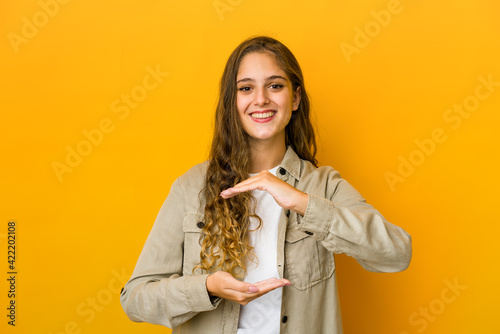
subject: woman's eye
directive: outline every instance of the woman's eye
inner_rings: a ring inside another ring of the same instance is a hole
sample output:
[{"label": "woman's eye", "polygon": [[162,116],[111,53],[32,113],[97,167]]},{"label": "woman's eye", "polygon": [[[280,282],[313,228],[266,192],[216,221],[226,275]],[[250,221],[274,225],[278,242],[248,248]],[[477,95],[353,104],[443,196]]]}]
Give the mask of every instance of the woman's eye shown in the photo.
[{"label": "woman's eye", "polygon": [[279,89],[283,87],[283,85],[279,84],[273,84],[269,86],[273,89]]},{"label": "woman's eye", "polygon": [[237,90],[244,91],[245,92],[250,90],[250,87],[242,87]]}]

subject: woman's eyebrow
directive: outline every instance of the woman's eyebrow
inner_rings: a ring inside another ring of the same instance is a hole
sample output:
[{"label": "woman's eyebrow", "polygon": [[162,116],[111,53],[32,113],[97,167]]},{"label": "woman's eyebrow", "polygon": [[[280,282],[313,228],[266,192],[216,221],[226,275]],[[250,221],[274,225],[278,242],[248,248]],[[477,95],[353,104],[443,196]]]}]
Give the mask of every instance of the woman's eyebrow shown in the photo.
[{"label": "woman's eyebrow", "polygon": [[278,75],[275,75],[268,77],[267,80],[282,79],[286,81],[287,79],[285,77]]},{"label": "woman's eyebrow", "polygon": [[[282,79],[286,81],[286,78],[282,76],[278,75],[273,75],[266,78],[266,81],[277,79]],[[255,81],[255,79],[249,78],[244,78],[237,81],[237,84],[241,82],[254,81]]]}]

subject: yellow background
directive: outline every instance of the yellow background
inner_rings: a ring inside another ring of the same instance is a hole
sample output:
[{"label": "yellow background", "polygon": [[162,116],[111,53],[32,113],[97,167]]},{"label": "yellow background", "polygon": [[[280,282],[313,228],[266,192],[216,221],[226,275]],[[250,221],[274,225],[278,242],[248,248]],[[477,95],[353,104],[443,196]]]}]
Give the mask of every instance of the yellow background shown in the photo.
[{"label": "yellow background", "polygon": [[[164,327],[130,322],[119,304],[119,289],[131,274],[153,222],[173,180],[191,166],[206,159],[220,75],[229,54],[245,37],[265,33],[284,42],[294,52],[302,67],[318,126],[320,164],[333,166],[390,221],[406,229],[413,237],[413,258],[410,268],[403,273],[381,274],[366,272],[350,257],[336,256],[345,333],[395,334],[422,333],[499,333],[498,318],[498,197],[500,85],[495,88],[461,124],[444,120],[449,108],[473,100],[480,77],[500,83],[500,7],[497,1],[366,0],[362,1],[250,1],[246,0],[164,1],[153,0],[77,1],[17,1],[7,0],[0,4],[0,107],[1,189],[0,236],[3,261],[1,285],[1,333],[169,333]],[[7,325],[7,221],[18,222],[16,328]],[[416,140],[430,139],[435,128],[441,128],[447,139],[431,148],[410,176],[390,187],[385,173],[397,173],[401,158],[419,157]],[[58,176],[53,165],[67,165],[68,147],[87,154]],[[98,129],[104,121],[107,133],[94,137],[96,144],[89,147],[84,132]],[[132,92],[144,99],[126,111],[121,97]],[[169,74],[147,82],[151,90],[141,88],[150,68]],[[394,11],[382,25],[375,20],[376,15],[389,9]],[[357,44],[357,51],[347,56],[340,46]],[[462,287],[457,294],[446,288],[455,281]],[[368,42],[358,34],[369,28]]]}]

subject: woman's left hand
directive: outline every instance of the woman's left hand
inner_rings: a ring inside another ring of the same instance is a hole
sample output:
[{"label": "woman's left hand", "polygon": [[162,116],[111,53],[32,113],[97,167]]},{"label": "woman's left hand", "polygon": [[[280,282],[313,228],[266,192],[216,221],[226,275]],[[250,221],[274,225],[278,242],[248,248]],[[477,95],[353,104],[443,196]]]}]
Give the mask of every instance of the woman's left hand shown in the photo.
[{"label": "woman's left hand", "polygon": [[221,192],[221,197],[225,198],[229,198],[243,192],[255,190],[257,189],[268,192],[276,201],[279,205],[285,209],[294,211],[304,216],[308,201],[308,196],[305,192],[300,191],[272,174],[266,170],[241,182],[236,185]]}]

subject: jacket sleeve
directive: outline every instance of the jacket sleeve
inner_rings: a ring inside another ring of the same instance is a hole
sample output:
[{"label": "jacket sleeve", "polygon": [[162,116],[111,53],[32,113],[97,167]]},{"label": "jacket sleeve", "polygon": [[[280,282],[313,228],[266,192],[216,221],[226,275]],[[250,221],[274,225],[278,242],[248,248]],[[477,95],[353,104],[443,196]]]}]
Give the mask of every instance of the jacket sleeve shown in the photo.
[{"label": "jacket sleeve", "polygon": [[169,194],[162,206],[143,248],[131,278],[126,284],[120,295],[121,304],[128,317],[134,322],[146,322],[165,326],[171,328],[180,325],[200,312],[214,310],[219,303],[212,304],[206,289],[206,281],[207,275],[183,276],[183,257],[184,233],[182,228],[185,210],[181,187],[178,178],[172,186]]},{"label": "jacket sleeve", "polygon": [[338,172],[332,169],[327,176],[326,197],[312,193],[308,193],[308,204],[304,216],[297,215],[298,230],[310,232],[329,250],[335,253],[342,253],[355,258],[362,267],[369,271],[378,272],[396,272],[405,270],[410,264],[412,253],[411,238],[409,234],[401,228],[390,223],[359,194],[348,182],[341,178]]}]

